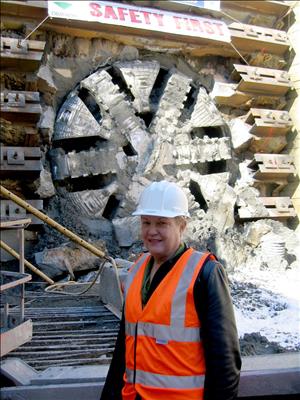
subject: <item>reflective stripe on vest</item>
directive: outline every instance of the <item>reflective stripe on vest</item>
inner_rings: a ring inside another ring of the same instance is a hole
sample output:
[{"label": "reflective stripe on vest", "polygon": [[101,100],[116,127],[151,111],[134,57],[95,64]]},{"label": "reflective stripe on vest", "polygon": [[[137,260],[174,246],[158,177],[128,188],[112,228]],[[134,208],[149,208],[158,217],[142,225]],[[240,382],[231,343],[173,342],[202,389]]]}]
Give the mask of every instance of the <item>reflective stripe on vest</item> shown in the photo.
[{"label": "reflective stripe on vest", "polygon": [[[174,376],[166,375],[151,373],[139,370],[136,370],[135,383],[138,384],[145,385],[162,388],[169,388],[171,387],[175,389],[196,389],[204,386],[204,381],[205,377],[203,375],[195,376]],[[126,372],[127,380],[132,383],[134,376],[134,370],[127,369]]]},{"label": "reflective stripe on vest", "polygon": [[[168,326],[159,324],[155,324],[146,322],[139,322],[137,328],[137,335],[147,336],[148,337],[158,338],[165,341],[173,340],[179,342],[199,342],[199,334],[200,328],[195,328],[172,326]],[[125,330],[126,334],[134,337],[137,323],[131,323],[125,322]]]}]

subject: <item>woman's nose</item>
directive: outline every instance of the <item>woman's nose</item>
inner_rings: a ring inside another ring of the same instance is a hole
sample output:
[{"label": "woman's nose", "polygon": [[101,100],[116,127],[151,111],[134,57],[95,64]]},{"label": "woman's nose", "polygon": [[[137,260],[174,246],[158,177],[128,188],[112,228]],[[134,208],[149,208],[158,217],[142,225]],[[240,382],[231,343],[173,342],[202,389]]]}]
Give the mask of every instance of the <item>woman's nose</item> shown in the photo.
[{"label": "woman's nose", "polygon": [[148,234],[153,235],[157,233],[157,228],[155,224],[150,224],[148,231]]}]

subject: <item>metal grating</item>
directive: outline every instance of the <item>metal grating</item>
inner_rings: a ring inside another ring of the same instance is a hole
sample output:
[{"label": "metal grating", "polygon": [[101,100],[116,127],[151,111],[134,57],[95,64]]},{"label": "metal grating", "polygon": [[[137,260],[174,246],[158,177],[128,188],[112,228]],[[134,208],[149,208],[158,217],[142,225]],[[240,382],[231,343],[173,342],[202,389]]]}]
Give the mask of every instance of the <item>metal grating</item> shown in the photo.
[{"label": "metal grating", "polygon": [[25,308],[25,317],[33,320],[33,337],[31,341],[11,352],[4,358],[18,357],[37,370],[43,370],[49,367],[63,366],[101,365],[110,363],[119,327],[119,319],[96,297],[82,297],[42,292],[38,294],[26,295],[27,301]]}]

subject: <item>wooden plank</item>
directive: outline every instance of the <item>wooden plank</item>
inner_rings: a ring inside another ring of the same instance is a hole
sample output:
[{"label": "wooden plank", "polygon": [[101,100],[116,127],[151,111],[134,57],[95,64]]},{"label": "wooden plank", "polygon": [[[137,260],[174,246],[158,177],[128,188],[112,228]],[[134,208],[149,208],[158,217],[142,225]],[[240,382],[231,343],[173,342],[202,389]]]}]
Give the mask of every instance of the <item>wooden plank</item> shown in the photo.
[{"label": "wooden plank", "polygon": [[[44,337],[48,335],[50,337],[70,337],[73,335],[82,335],[82,330],[72,329],[72,332],[67,332],[62,334],[61,330],[55,331],[55,330],[48,332],[47,330],[38,332],[35,337]],[[117,328],[104,329],[99,327],[92,329],[94,328],[89,329],[87,328],[84,330],[85,334],[90,335],[114,334],[118,332]],[[27,308],[26,310],[25,308],[25,314],[26,312]]]},{"label": "wooden plank", "polygon": [[272,218],[281,218],[296,217],[296,212],[293,206],[291,199],[288,197],[262,197],[260,198],[264,205],[268,210],[271,219]]},{"label": "wooden plank", "polygon": [[269,216],[269,218],[276,219],[282,219],[293,218],[297,216],[296,211],[293,209],[289,209],[285,211],[279,211],[276,209],[274,209],[268,208]]},{"label": "wooden plank", "polygon": [[18,286],[31,280],[32,278],[31,274],[26,274],[18,273],[7,271],[1,271],[0,275],[1,275],[2,280],[6,278],[10,278],[10,281],[6,283],[1,284],[0,287],[0,292],[4,292],[4,291],[14,287]]},{"label": "wooden plank", "polygon": [[[296,400],[300,392],[300,370],[299,365],[294,368],[287,368],[283,365],[279,368],[274,367],[276,364],[276,357],[269,369],[246,371],[242,371],[239,389],[238,398],[244,398],[248,399],[252,397],[259,397],[261,400],[266,395],[266,399],[274,397],[285,399]],[[291,397],[286,395],[291,395]],[[297,354],[298,358],[299,354]]]},{"label": "wooden plank", "polygon": [[[31,223],[31,219],[29,219],[31,218],[25,219],[10,221],[0,221],[0,227],[1,229],[6,228],[23,228],[25,224],[26,225]],[[2,200],[1,201],[2,203]]]},{"label": "wooden plank", "polygon": [[7,331],[1,333],[0,338],[1,336],[1,351],[0,353],[2,357],[23,344],[31,340],[32,336],[32,324],[31,320],[27,320],[16,327]]},{"label": "wooden plank", "polygon": [[288,74],[286,71],[275,69],[260,67],[252,66],[248,66],[241,64],[233,64],[233,66],[235,70],[239,75],[244,74],[249,74],[249,76],[254,76],[258,79],[261,77],[277,78],[281,81],[285,83],[290,83],[289,79]]},{"label": "wooden plank", "polygon": [[81,340],[94,340],[94,339],[98,340],[102,340],[102,338],[104,338],[113,339],[117,337],[117,330],[110,330],[112,331],[107,333],[102,330],[103,331],[99,330],[94,333],[82,333],[82,331],[77,331],[77,333],[71,332],[73,333],[59,334],[47,335],[47,332],[45,332],[45,335],[41,335],[41,332],[39,332],[39,335],[35,335],[32,340],[32,343],[36,341],[39,342],[44,340],[47,341],[53,340],[64,341],[69,339],[70,338],[76,340],[74,341]]}]

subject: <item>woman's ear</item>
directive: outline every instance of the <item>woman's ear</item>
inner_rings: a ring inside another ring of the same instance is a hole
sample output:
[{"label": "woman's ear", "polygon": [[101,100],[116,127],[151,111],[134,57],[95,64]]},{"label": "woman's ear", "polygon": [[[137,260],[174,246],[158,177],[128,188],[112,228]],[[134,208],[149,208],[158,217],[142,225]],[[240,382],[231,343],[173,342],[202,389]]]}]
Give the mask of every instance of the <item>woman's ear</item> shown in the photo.
[{"label": "woman's ear", "polygon": [[181,217],[180,220],[180,230],[181,234],[183,234],[186,228],[187,224],[187,222],[185,218],[183,217]]}]

